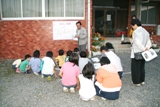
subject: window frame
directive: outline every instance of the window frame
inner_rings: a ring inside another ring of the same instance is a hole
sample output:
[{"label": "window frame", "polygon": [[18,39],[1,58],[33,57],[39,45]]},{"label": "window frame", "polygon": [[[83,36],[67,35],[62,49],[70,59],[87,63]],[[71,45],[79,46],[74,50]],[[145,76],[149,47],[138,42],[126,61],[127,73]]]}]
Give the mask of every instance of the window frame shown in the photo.
[{"label": "window frame", "polygon": [[[149,16],[148,16],[148,12],[149,10],[148,10],[148,6],[150,6],[150,4],[154,4],[150,2],[147,4],[147,18],[145,24],[142,23],[142,26],[155,26],[156,25],[156,21],[155,21],[155,24],[150,24],[148,23],[148,18]],[[156,17],[158,16],[158,11],[156,11]],[[141,20],[142,20],[142,11],[141,11]],[[142,3],[140,8],[142,8]],[[155,18],[155,20],[157,19]],[[141,9],[142,10],[142,9]]]},{"label": "window frame", "polygon": [[[83,17],[67,17],[65,16],[66,12],[64,11],[64,17],[45,17],[45,0],[42,0],[42,17],[23,17],[23,10],[22,12],[23,9],[22,4],[22,0],[20,0],[21,2],[21,17],[12,18],[14,17],[10,18],[3,18],[2,9],[2,7],[1,0],[0,1],[0,19],[3,20],[72,20],[70,19],[77,20],[84,20],[85,18],[85,0],[82,1],[84,1],[83,8],[84,8],[83,13]],[[67,0],[64,0],[64,8],[65,10],[65,1]]]}]

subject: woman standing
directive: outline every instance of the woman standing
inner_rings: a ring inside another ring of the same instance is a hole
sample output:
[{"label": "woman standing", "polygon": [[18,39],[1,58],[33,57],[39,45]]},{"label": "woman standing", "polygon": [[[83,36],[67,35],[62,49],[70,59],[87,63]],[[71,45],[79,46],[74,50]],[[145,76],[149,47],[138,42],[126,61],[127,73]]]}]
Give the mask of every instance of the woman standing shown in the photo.
[{"label": "woman standing", "polygon": [[151,47],[151,42],[149,37],[149,33],[143,28],[141,26],[141,21],[140,23],[139,19],[132,19],[131,23],[133,30],[134,28],[133,37],[132,47],[131,56],[131,73],[133,85],[134,83],[137,86],[144,85],[145,83],[145,61],[144,59],[140,60],[136,60],[134,54],[134,53],[146,51]]}]

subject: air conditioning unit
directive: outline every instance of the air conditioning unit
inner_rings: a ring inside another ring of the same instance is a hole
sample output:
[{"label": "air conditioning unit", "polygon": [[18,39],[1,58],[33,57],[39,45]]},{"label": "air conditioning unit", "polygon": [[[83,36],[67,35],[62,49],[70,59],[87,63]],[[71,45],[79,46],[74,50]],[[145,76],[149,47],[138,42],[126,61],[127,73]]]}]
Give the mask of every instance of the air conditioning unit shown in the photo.
[{"label": "air conditioning unit", "polygon": [[158,25],[157,24],[156,35],[159,35],[160,37],[160,25]]}]

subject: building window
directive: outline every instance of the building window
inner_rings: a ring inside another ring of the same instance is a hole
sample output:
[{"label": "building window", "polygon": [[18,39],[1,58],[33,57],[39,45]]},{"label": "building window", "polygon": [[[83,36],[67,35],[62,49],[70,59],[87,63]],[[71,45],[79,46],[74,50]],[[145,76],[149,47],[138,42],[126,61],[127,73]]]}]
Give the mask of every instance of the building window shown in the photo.
[{"label": "building window", "polygon": [[42,17],[42,1],[40,0],[22,0],[22,8],[23,12],[22,10],[23,14],[23,17]]},{"label": "building window", "polygon": [[83,16],[84,12],[84,8],[80,7],[84,5],[84,1],[82,0],[66,0],[65,5],[66,8],[65,11],[66,14],[64,14],[68,17],[74,17],[78,16],[79,17]]},{"label": "building window", "polygon": [[157,15],[158,11],[158,7],[157,4],[147,3],[143,4],[141,6],[141,20],[142,24],[156,24]]},{"label": "building window", "polygon": [[45,0],[45,16],[48,17],[64,17],[64,0]]},{"label": "building window", "polygon": [[[141,6],[141,23],[144,24],[156,24],[156,21],[158,13],[158,4],[154,3],[149,3],[151,2],[147,3],[142,3]],[[131,11],[132,15],[135,15],[136,14],[135,10],[135,6],[134,3],[135,5],[134,1],[132,4]]]},{"label": "building window", "polygon": [[85,5],[85,0],[0,0],[1,14],[2,20],[7,20],[7,19],[11,20],[15,20],[37,19],[84,19]]},{"label": "building window", "polygon": [[1,8],[2,12],[1,11],[3,18],[8,18],[15,17],[13,18],[21,17],[21,0],[1,0],[1,4],[2,10]]}]

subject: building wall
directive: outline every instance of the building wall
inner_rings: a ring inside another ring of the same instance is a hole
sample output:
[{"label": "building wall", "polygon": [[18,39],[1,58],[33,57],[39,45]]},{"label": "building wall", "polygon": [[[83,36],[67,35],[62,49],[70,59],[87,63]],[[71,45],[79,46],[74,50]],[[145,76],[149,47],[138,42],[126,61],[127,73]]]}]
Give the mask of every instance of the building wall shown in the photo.
[{"label": "building wall", "polygon": [[[53,40],[52,22],[55,20],[40,20],[14,21],[2,21],[1,19],[0,24],[0,59],[8,59],[19,58],[23,58],[25,54],[28,54],[32,55],[33,51],[37,49],[40,50],[41,54],[41,57],[45,56],[46,52],[50,50],[51,51],[55,54],[53,55],[56,56],[58,55],[58,50],[60,49],[64,49],[65,52],[70,49],[71,50],[78,46],[77,43],[77,41],[69,40]],[[85,18],[84,20],[80,20],[85,28],[87,28],[87,10],[88,10],[87,6],[88,0],[85,0]],[[91,3],[91,8],[92,6],[92,1]],[[91,19],[91,24],[92,22],[92,18]],[[92,17],[92,13],[91,16]]]}]

